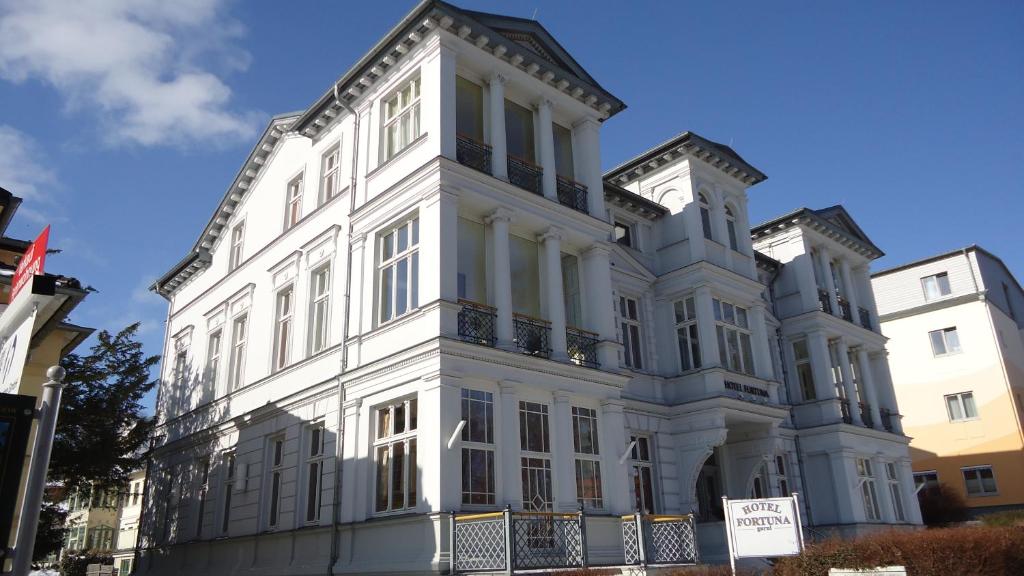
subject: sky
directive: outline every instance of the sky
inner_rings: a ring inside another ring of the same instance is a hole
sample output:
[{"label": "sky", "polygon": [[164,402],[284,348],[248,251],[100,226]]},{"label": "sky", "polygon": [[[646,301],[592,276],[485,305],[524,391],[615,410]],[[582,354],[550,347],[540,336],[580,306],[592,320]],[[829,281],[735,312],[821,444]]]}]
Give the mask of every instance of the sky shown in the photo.
[{"label": "sky", "polygon": [[[516,1],[459,0],[463,8],[538,19],[603,87],[629,105],[602,128],[602,161],[606,169],[687,129],[730,146],[769,177],[750,190],[750,222],[757,223],[802,206],[816,208],[842,203],[886,256],[874,263],[874,271],[976,243],[997,254],[1022,280],[1024,253],[1018,250],[1024,218],[1024,187],[1015,176],[1024,165],[1024,4],[1018,1],[953,2],[815,1]],[[48,271],[73,276],[96,289],[71,315],[75,323],[113,331],[139,320],[146,353],[161,353],[167,304],[147,287],[188,252],[271,115],[306,108],[416,4],[410,0],[378,2],[234,0],[0,0],[0,185],[25,199],[7,235],[29,240],[51,223],[51,245],[64,251],[47,259]]]}]

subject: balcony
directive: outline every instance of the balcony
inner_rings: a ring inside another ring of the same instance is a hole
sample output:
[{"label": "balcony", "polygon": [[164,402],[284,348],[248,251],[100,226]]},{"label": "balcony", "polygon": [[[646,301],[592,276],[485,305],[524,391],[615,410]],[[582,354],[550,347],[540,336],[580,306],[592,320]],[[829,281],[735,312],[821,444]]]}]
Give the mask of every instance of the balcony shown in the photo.
[{"label": "balcony", "polygon": [[847,424],[852,424],[852,418],[850,410],[850,402],[845,399],[840,399],[841,413],[842,417],[842,421]]},{"label": "balcony", "polygon": [[869,330],[873,330],[870,312],[866,309],[862,307],[858,308],[860,324],[864,328]]},{"label": "balcony", "polygon": [[874,427],[873,419],[871,415],[870,408],[871,407],[864,403],[859,403],[859,407],[862,421],[865,427],[872,428]]},{"label": "balcony", "polygon": [[832,309],[829,296],[829,292],[825,289],[819,288],[818,291],[819,311],[820,310],[828,314],[832,314]]},{"label": "balcony", "polygon": [[526,160],[512,155],[508,155],[507,160],[508,164],[507,167],[509,182],[518,187],[527,190],[536,194],[542,194],[542,176],[543,172],[542,168]]},{"label": "balcony", "polygon": [[587,188],[583,184],[561,176],[557,176],[556,180],[557,196],[559,203],[563,205],[584,213],[589,213],[588,207]]},{"label": "balcony", "polygon": [[513,326],[514,342],[517,350],[522,353],[545,358],[549,358],[551,353],[550,344],[550,333],[551,329],[550,322],[542,319],[516,313],[513,317]]},{"label": "balcony", "polygon": [[488,174],[492,174],[491,163],[491,158],[492,154],[490,145],[477,141],[469,136],[462,134],[457,134],[456,139],[456,151],[457,161],[462,164]]},{"label": "balcony", "polygon": [[458,335],[464,341],[494,347],[496,342],[496,309],[486,305],[467,300],[459,299],[461,308],[458,314]]},{"label": "balcony", "polygon": [[851,307],[849,302],[843,297],[839,296],[837,300],[840,312],[840,316],[846,321],[853,322]]},{"label": "balcony", "polygon": [[566,327],[567,347],[567,351],[570,361],[576,364],[592,367],[598,367],[597,352],[598,334],[574,327],[570,326]]},{"label": "balcony", "polygon": [[885,407],[880,410],[880,416],[882,425],[885,430],[889,432],[895,432],[893,422],[893,412]]}]

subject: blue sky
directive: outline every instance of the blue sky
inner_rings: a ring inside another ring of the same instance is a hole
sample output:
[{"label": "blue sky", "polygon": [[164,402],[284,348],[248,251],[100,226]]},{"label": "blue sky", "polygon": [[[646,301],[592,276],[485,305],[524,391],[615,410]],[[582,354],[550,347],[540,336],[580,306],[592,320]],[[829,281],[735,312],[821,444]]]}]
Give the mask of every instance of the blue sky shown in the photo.
[{"label": "blue sky", "polygon": [[[886,254],[875,270],[977,242],[1000,256],[1020,278],[1024,273],[1024,256],[1018,250],[1024,204],[1018,171],[1024,164],[1024,4],[1017,2],[634,2],[505,2],[463,0],[461,7],[539,19],[594,77],[629,106],[603,128],[603,163],[607,168],[686,129],[730,145],[770,178],[750,191],[751,222],[759,222],[800,206],[823,207],[841,202]],[[270,114],[305,108],[409,10],[414,2],[156,0],[0,1],[0,185],[26,198],[9,234],[32,238],[45,223],[53,223],[51,244],[65,251],[47,261],[49,270],[75,276],[98,289],[72,316],[78,323],[114,330],[141,319],[147,352],[160,353],[166,304],[146,290],[149,284],[188,251]]]}]

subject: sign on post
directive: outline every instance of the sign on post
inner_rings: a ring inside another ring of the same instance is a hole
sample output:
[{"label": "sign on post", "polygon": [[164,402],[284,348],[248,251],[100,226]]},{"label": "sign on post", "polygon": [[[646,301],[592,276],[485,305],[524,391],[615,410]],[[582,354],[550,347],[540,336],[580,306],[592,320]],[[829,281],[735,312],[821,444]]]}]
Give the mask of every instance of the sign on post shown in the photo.
[{"label": "sign on post", "polygon": [[735,559],[773,557],[799,555],[803,548],[802,524],[796,492],[791,497],[737,500],[731,500],[723,496],[730,561],[735,573]]}]

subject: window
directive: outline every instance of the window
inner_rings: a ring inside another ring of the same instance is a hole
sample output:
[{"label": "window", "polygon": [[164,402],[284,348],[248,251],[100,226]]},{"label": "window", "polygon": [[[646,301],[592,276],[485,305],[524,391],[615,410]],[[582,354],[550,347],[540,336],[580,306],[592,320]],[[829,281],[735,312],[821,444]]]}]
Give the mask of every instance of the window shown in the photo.
[{"label": "window", "polygon": [[285,232],[295,225],[301,218],[301,213],[303,180],[303,176],[301,173],[289,183],[287,188],[285,214],[284,228]]},{"label": "window", "polygon": [[505,100],[505,117],[507,154],[531,163],[535,162],[536,158],[533,111],[508,100]]},{"label": "window", "polygon": [[924,488],[938,485],[938,477],[936,471],[927,471],[925,472],[917,472],[913,474],[914,484],[915,482],[915,488],[918,492]]},{"label": "window", "polygon": [[420,136],[420,114],[419,110],[420,84],[420,78],[415,78],[396,91],[393,96],[383,101],[383,113],[385,140],[385,161],[389,160],[405,148]]},{"label": "window", "polygon": [[379,267],[380,287],[380,322],[383,323],[403,315],[418,306],[418,239],[419,231],[418,218],[413,218],[390,230],[380,236],[380,263]]},{"label": "window", "polygon": [[732,371],[753,374],[754,370],[752,355],[751,340],[746,309],[714,298],[713,303],[721,364]]},{"label": "window", "polygon": [[586,508],[603,508],[602,488],[597,425],[598,425],[596,410],[578,407],[572,407],[574,450],[576,455],[575,464],[577,495],[578,503]]},{"label": "window", "polygon": [[972,392],[964,392],[945,396],[945,400],[949,419],[952,422],[957,421],[974,419],[978,417],[976,408]]},{"label": "window", "polygon": [[688,297],[674,303],[675,320],[681,369],[683,371],[700,368],[702,364],[698,334],[698,330],[694,298]]},{"label": "window", "polygon": [[111,550],[113,542],[113,528],[105,525],[100,525],[88,530],[87,543],[87,548],[94,550]]},{"label": "window", "polygon": [[523,509],[529,511],[551,511],[553,505],[552,474],[550,455],[548,405],[520,400],[519,407],[521,455],[521,471],[523,502]]},{"label": "window", "polygon": [[634,435],[630,437],[630,442],[633,446],[631,450],[634,502],[634,509],[650,514],[655,512],[655,507],[653,481],[653,464],[650,437]]},{"label": "window", "polygon": [[310,301],[312,306],[310,330],[311,334],[310,343],[310,354],[317,354],[328,347],[329,343],[330,284],[331,270],[328,264],[312,272]]},{"label": "window", "polygon": [[131,505],[138,505],[141,497],[142,483],[134,483],[133,486],[133,490],[131,496]]},{"label": "window", "polygon": [[757,499],[769,497],[768,488],[769,483],[768,476],[767,464],[763,461],[757,466],[756,474],[754,475],[750,493],[750,498],[754,498]]},{"label": "window", "polygon": [[624,246],[633,247],[633,237],[632,226],[615,220],[614,227],[614,239],[616,243]]},{"label": "window", "polygon": [[737,251],[739,250],[736,229],[736,219],[730,206],[725,206],[725,212],[729,245],[732,250]]},{"label": "window", "polygon": [[572,145],[572,135],[571,130],[556,123],[552,123],[553,140],[555,156],[556,175],[569,180],[574,180],[573,148]]},{"label": "window", "polygon": [[698,198],[701,220],[703,234],[706,239],[712,240],[713,238],[711,222],[710,207],[705,195],[702,193],[698,193]]},{"label": "window", "polygon": [[269,439],[267,453],[268,470],[267,475],[267,485],[269,489],[265,494],[267,515],[266,527],[272,529],[278,527],[280,519],[280,507],[284,462],[283,458],[284,442],[284,436],[279,436]]},{"label": "window", "polygon": [[880,515],[874,477],[872,471],[871,461],[863,458],[856,458],[856,466],[864,508],[865,516],[868,521],[879,521]]},{"label": "window", "polygon": [[929,332],[929,336],[934,356],[939,356],[961,352],[960,343],[956,327],[951,327]]},{"label": "window", "polygon": [[566,321],[567,325],[578,327],[582,325],[582,302],[579,273],[579,260],[577,256],[563,253],[561,257],[561,264],[563,284],[563,295]]},{"label": "window", "polygon": [[626,297],[619,297],[622,338],[624,350],[624,357],[626,366],[638,370],[643,368],[643,361],[641,331],[637,300]]},{"label": "window", "polygon": [[240,221],[232,230],[231,237],[231,242],[229,258],[229,272],[238,268],[242,261],[243,255],[243,247],[245,223]]},{"label": "window", "polygon": [[943,272],[937,274],[921,278],[921,282],[924,294],[926,300],[933,300],[951,294],[951,289],[947,272]]},{"label": "window", "polygon": [[247,331],[247,315],[242,315],[234,320],[232,331],[232,345],[230,359],[230,389],[234,390],[240,387],[243,383],[246,351]]},{"label": "window", "polygon": [[197,539],[202,538],[202,534],[209,484],[210,460],[205,458],[200,461],[198,466],[199,472],[198,501],[195,536]]},{"label": "window", "polygon": [[414,398],[395,402],[376,409],[376,438],[374,444],[376,459],[376,487],[375,508],[376,512],[388,512],[415,508],[417,501],[416,481],[417,465],[416,431],[417,427],[417,400]]},{"label": "window", "polygon": [[895,463],[887,462],[885,464],[887,481],[890,493],[893,509],[894,516],[896,520],[901,522],[906,520],[899,480],[898,471]]},{"label": "window", "polygon": [[125,558],[120,560],[118,572],[119,576],[127,576],[131,573],[131,568],[132,558]]},{"label": "window", "polygon": [[489,392],[467,389],[461,389],[461,415],[466,424],[462,431],[462,504],[495,504],[495,452],[493,422],[493,395]]},{"label": "window", "polygon": [[806,340],[802,339],[793,342],[793,351],[795,362],[796,372],[803,400],[809,401],[817,399],[812,367],[810,360],[808,346]]},{"label": "window", "polygon": [[173,378],[176,386],[182,386],[186,383],[186,379],[188,374],[188,353],[187,349],[182,342],[175,342],[174,370]]},{"label": "window", "polygon": [[994,495],[998,493],[992,467],[990,466],[975,466],[977,467],[963,468],[961,469],[966,486],[968,496],[983,496]]},{"label": "window", "polygon": [[469,138],[478,142],[482,142],[484,138],[483,119],[483,92],[481,86],[462,77],[457,75],[456,80],[456,132],[460,135]]},{"label": "window", "polygon": [[221,354],[221,349],[222,331],[219,329],[209,334],[206,365],[206,369],[208,385],[211,390],[216,390],[217,379],[218,377]]},{"label": "window", "polygon": [[325,430],[323,423],[317,423],[308,427],[307,434],[308,441],[307,460],[306,466],[305,519],[306,523],[317,523],[320,519],[320,513],[325,451],[324,452]]},{"label": "window", "polygon": [[294,306],[293,300],[294,286],[290,285],[277,292],[274,334],[273,366],[274,372],[288,365]]},{"label": "window", "polygon": [[786,459],[786,455],[776,455],[775,460],[778,488],[778,496],[785,497],[789,497],[791,494],[788,481],[787,467],[785,463]]},{"label": "window", "polygon": [[339,176],[340,144],[327,152],[322,158],[322,176],[320,200],[321,205],[335,197],[339,192]]},{"label": "window", "polygon": [[1011,296],[1011,292],[1007,283],[1003,281],[1002,286],[1004,299],[1006,302],[1007,307],[1007,311],[1011,319],[1016,320],[1016,315]]},{"label": "window", "polygon": [[220,530],[222,534],[227,534],[229,530],[232,494],[234,487],[236,475],[236,460],[234,452],[223,455],[223,480]]}]

